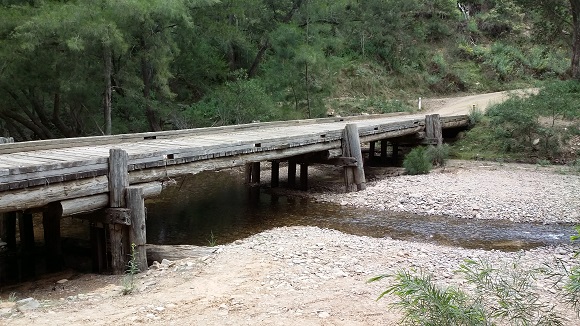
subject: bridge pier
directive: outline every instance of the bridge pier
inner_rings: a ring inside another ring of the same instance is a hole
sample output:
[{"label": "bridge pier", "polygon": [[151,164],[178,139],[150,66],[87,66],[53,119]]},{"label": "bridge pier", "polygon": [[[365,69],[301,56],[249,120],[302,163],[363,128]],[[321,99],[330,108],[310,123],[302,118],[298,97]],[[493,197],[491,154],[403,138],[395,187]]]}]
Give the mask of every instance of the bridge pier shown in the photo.
[{"label": "bridge pier", "polygon": [[271,188],[275,188],[279,187],[279,177],[280,161],[278,160],[272,160],[271,163]]},{"label": "bridge pier", "polygon": [[366,183],[363,164],[362,150],[361,149],[358,128],[356,124],[347,124],[343,132],[342,150],[343,156],[355,158],[356,166],[352,167],[348,166],[344,168],[344,176],[346,192],[350,192],[354,191],[363,190],[366,188],[365,182]]},{"label": "bridge pier", "polygon": [[9,212],[0,215],[0,238],[5,242],[8,249],[15,249],[16,245],[16,230],[17,212]]},{"label": "bridge pier", "polygon": [[308,189],[308,163],[304,162],[300,163],[300,190],[305,191],[309,190]]},{"label": "bridge pier", "polygon": [[57,203],[49,205],[43,213],[43,224],[45,245],[46,257],[46,267],[49,272],[61,271],[64,263],[61,246],[61,234],[60,223],[62,215],[62,207]]},{"label": "bridge pier", "polygon": [[[135,258],[140,270],[143,271],[147,270],[146,251],[145,247],[146,241],[146,236],[145,213],[143,189],[140,187],[129,187],[128,170],[128,155],[126,151],[119,149],[111,149],[109,160],[109,201],[110,207],[107,211],[107,218],[110,243],[111,259],[111,267],[114,274],[121,274],[125,272],[133,243],[135,246]],[[98,240],[100,236],[97,232],[94,236]],[[98,262],[100,260],[99,255],[94,259]]]},{"label": "bridge pier", "polygon": [[35,276],[35,247],[33,223],[33,214],[26,212],[22,212],[18,214],[18,218],[20,238],[20,252],[21,262],[20,266],[22,279],[27,279]]},{"label": "bridge pier", "polygon": [[290,158],[288,161],[288,165],[287,169],[288,169],[287,174],[288,182],[287,180],[288,186],[288,187],[292,189],[296,187],[296,178],[297,160],[294,158]]}]

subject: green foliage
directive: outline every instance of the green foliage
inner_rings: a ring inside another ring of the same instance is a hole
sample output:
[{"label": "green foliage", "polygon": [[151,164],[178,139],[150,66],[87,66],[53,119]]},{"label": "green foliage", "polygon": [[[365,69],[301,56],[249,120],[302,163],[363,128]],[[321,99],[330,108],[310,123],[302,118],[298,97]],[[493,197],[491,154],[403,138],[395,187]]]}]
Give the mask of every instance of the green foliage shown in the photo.
[{"label": "green foliage", "polygon": [[[465,277],[467,283],[473,285],[462,290],[451,287],[444,288],[436,284],[429,274],[400,271],[393,275],[382,275],[368,280],[371,282],[387,278],[392,278],[392,284],[380,295],[378,299],[390,294],[397,296],[399,300],[391,305],[403,311],[402,325],[564,325],[564,321],[554,310],[556,304],[540,299],[539,290],[536,280],[540,275],[549,275],[549,270],[544,268],[529,270],[521,267],[517,261],[496,267],[485,261],[477,261],[468,259],[462,264],[457,272]],[[563,294],[570,304],[576,307],[580,293],[580,270],[574,268],[563,274],[567,275]]]},{"label": "green foliage", "polygon": [[276,115],[274,110],[275,104],[260,84],[258,80],[245,78],[243,74],[234,81],[227,82],[220,88],[212,92],[201,101],[191,106],[185,113],[189,116],[189,120],[192,126],[240,124],[245,123],[249,123],[253,121],[270,121],[281,117]]},{"label": "green foliage", "polygon": [[217,238],[214,236],[213,231],[210,231],[210,238],[206,241],[208,241],[208,245],[211,247],[213,247],[217,245]]},{"label": "green foliage", "polygon": [[429,146],[425,152],[426,156],[430,159],[433,165],[444,167],[448,158],[449,158],[450,150],[450,146],[447,144],[443,144],[439,146]]},{"label": "green foliage", "polygon": [[127,264],[127,268],[125,274],[123,278],[122,285],[123,286],[122,293],[124,295],[131,294],[135,289],[135,275],[139,273],[140,271],[137,260],[136,244],[132,243],[131,246],[131,253],[129,254],[130,258]]},{"label": "green foliage", "polygon": [[480,302],[484,305],[490,319],[508,322],[514,325],[564,325],[562,319],[554,311],[554,304],[545,302],[541,300],[536,287],[536,279],[543,271],[539,269],[529,270],[521,267],[515,262],[495,268],[487,261],[476,261],[467,259],[460,267],[458,272],[462,274],[468,282],[476,286],[475,290],[474,299]]},{"label": "green foliage", "polygon": [[337,112],[346,113],[407,111],[414,108],[406,100],[451,93],[495,90],[529,85],[536,79],[563,78],[569,65],[569,42],[572,32],[565,22],[570,19],[565,2],[552,0],[535,5],[528,0],[492,1],[462,1],[470,15],[464,15],[453,0],[418,1],[390,0],[351,1],[253,0],[225,1],[207,0],[6,1],[0,3],[0,134],[14,136],[18,141],[25,140],[100,134],[107,132],[105,113],[106,93],[112,91],[112,132],[117,133],[216,125],[287,118],[322,117],[333,101],[338,102]]},{"label": "green foliage", "polygon": [[469,116],[470,125],[474,126],[482,122],[484,118],[484,114],[481,110],[474,106],[470,109]]},{"label": "green foliage", "polygon": [[431,158],[427,154],[427,152],[424,147],[416,147],[407,154],[403,162],[403,166],[407,174],[412,175],[425,174],[429,173],[432,168]]},{"label": "green foliage", "polygon": [[[460,290],[449,287],[445,288],[438,287],[432,280],[430,275],[422,273],[416,276],[405,270],[397,272],[394,276],[394,284],[381,294],[378,299],[389,294],[394,294],[399,298],[399,302],[393,303],[395,307],[403,311],[404,315],[401,325],[464,325],[468,326],[477,325],[489,325],[488,319],[482,306],[477,301],[473,301],[466,293]],[[390,276],[383,275],[369,280],[370,283]]]},{"label": "green foliage", "polygon": [[580,95],[580,87],[578,82],[570,81],[549,82],[538,94],[521,97],[513,97],[502,103],[489,108],[486,116],[481,123],[468,132],[466,137],[454,145],[454,154],[464,158],[488,158],[507,157],[520,160],[524,159],[533,162],[540,160],[550,161],[559,156],[568,138],[574,135],[575,129],[562,126],[556,122],[560,119],[577,119],[580,114],[580,108],[577,100]]}]

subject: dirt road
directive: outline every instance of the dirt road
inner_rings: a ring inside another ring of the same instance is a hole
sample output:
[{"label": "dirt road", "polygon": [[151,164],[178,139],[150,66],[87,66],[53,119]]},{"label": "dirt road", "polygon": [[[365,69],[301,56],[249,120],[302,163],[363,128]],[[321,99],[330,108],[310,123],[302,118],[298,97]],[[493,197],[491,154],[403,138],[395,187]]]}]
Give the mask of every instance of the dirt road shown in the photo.
[{"label": "dirt road", "polygon": [[528,89],[524,89],[481,94],[460,97],[433,99],[423,99],[422,106],[427,112],[437,113],[443,116],[448,116],[465,114],[469,114],[471,109],[475,107],[475,108],[484,112],[489,106],[500,103],[508,99],[510,95],[520,95],[533,94],[538,92],[538,88],[530,88]]}]

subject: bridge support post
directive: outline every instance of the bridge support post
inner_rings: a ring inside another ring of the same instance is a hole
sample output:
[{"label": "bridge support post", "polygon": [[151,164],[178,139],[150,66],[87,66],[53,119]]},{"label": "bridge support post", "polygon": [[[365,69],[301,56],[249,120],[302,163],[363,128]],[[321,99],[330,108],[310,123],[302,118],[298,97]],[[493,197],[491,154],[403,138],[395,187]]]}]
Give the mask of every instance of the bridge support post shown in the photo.
[{"label": "bridge support post", "polygon": [[245,166],[246,183],[249,184],[256,183],[260,184],[260,172],[261,174],[260,167],[260,162],[253,162],[251,163],[247,163]]},{"label": "bridge support post", "polygon": [[399,157],[399,143],[395,142],[393,142],[392,145],[392,158],[395,163],[398,161]]},{"label": "bridge support post", "polygon": [[0,230],[0,237],[7,245],[8,249],[14,249],[16,246],[16,216],[17,216],[16,212],[10,212],[8,213],[0,214],[1,225]]},{"label": "bridge support post", "polygon": [[105,228],[99,223],[95,223],[90,226],[90,236],[92,256],[92,268],[93,272],[98,273],[102,273],[106,271],[108,267],[107,251],[106,242],[106,235]]},{"label": "bridge support post", "polygon": [[369,145],[369,162],[373,161],[375,157],[376,143],[375,141],[371,141]]},{"label": "bridge support post", "polygon": [[128,187],[126,190],[126,197],[127,207],[130,211],[131,224],[130,229],[130,242],[135,245],[135,256],[138,267],[140,271],[144,271],[148,269],[146,250],[146,212],[144,204],[143,188],[139,187]]},{"label": "bridge support post", "polygon": [[439,114],[429,115],[425,116],[425,125],[426,139],[431,142],[434,142],[438,146],[442,145],[442,139],[443,141],[442,133],[442,129],[441,120]]},{"label": "bridge support post", "polygon": [[33,215],[30,213],[20,213],[18,217],[20,236],[21,258],[22,256],[21,271],[22,279],[26,279],[32,277],[36,274],[35,271],[35,243],[34,238],[33,219]]},{"label": "bridge support post", "polygon": [[[112,209],[125,207],[125,189],[129,186],[128,173],[128,155],[126,151],[119,149],[110,149],[109,156],[109,205]],[[118,274],[124,273],[127,261],[129,250],[129,235],[127,226],[113,222],[109,226],[109,232],[111,256],[111,265],[113,273]]]},{"label": "bridge support post", "polygon": [[296,184],[296,173],[297,163],[295,159],[289,159],[288,164],[288,173],[287,171],[288,179],[288,187],[291,188],[295,188]]},{"label": "bridge support post", "polygon": [[60,271],[63,266],[63,259],[61,247],[61,237],[60,222],[62,215],[62,209],[59,203],[54,203],[56,204],[49,205],[43,213],[43,221],[44,235],[46,254],[46,267],[49,272],[53,272]]},{"label": "bridge support post", "polygon": [[302,163],[300,163],[300,190],[307,191],[308,189],[308,164],[304,162]]},{"label": "bridge support post", "polygon": [[360,141],[357,124],[347,124],[343,132],[343,140],[342,144],[343,156],[356,158],[356,167],[345,167],[345,181],[346,191],[349,192],[357,190],[365,190],[366,184],[363,163],[363,159],[360,145]]},{"label": "bridge support post", "polygon": [[384,140],[381,140],[380,147],[381,153],[380,155],[381,159],[381,163],[386,163],[388,158],[387,159],[388,149],[388,142],[386,139],[382,139]]},{"label": "bridge support post", "polygon": [[280,161],[278,160],[275,160],[271,161],[271,188],[275,188],[279,187],[279,173]]}]

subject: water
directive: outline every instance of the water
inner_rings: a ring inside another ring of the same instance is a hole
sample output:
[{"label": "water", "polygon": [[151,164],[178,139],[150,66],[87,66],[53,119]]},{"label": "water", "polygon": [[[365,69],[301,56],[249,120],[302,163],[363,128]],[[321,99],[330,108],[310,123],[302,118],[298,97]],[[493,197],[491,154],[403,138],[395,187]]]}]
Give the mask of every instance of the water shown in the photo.
[{"label": "water", "polygon": [[421,242],[429,242],[466,248],[496,249],[510,251],[566,243],[574,232],[573,225],[546,225],[530,223],[513,223],[506,221],[470,220],[436,216],[420,216],[412,214],[376,211],[308,201],[300,198],[279,197],[257,188],[250,190],[244,185],[242,175],[229,171],[219,172],[206,172],[178,180],[176,184],[164,190],[161,196],[146,202],[148,212],[147,223],[147,242],[158,244],[180,244],[207,245],[214,242],[225,244],[275,227],[288,226],[314,226],[339,230],[346,233],[380,238],[384,237]]}]

